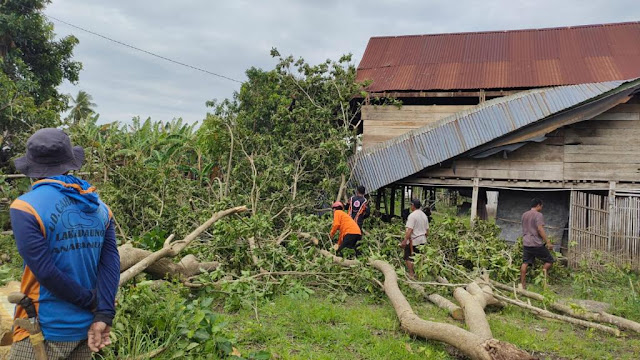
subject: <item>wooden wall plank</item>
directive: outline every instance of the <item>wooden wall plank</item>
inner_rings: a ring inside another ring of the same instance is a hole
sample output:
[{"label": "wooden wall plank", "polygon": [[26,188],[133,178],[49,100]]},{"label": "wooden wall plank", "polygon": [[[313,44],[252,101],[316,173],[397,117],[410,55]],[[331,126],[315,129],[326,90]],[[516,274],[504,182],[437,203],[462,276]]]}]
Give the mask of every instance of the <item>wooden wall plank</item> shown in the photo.
[{"label": "wooden wall plank", "polygon": [[609,164],[615,163],[624,164],[635,164],[640,168],[640,152],[626,151],[619,151],[621,152],[598,153],[565,153],[565,161],[567,164],[574,163],[586,163]]},{"label": "wooden wall plank", "polygon": [[365,148],[378,143],[389,140],[395,137],[402,135],[407,132],[436,122],[455,113],[471,107],[470,105],[457,105],[403,106],[399,108],[395,106],[379,106],[367,105],[362,107],[363,135],[363,145]]},{"label": "wooden wall plank", "polygon": [[621,153],[619,154],[631,153],[640,154],[640,143],[634,146],[612,145],[568,145],[564,146],[564,154],[602,154]]},{"label": "wooden wall plank", "polygon": [[638,144],[639,138],[630,136],[610,137],[594,137],[578,136],[574,134],[567,134],[565,140],[566,144],[593,145],[606,145],[604,146],[612,145],[635,146]]}]

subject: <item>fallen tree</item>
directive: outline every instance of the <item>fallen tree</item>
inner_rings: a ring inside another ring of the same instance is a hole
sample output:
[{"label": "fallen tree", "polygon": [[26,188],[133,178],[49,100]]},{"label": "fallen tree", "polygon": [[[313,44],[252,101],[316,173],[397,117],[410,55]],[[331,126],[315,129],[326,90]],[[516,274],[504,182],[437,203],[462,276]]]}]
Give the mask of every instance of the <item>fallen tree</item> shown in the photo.
[{"label": "fallen tree", "polygon": [[[531,355],[509,343],[503,342],[492,337],[490,332],[480,326],[470,326],[470,324],[479,324],[483,321],[478,317],[484,317],[484,311],[479,312],[475,311],[483,306],[477,303],[477,298],[463,289],[470,296],[461,296],[461,305],[463,309],[473,309],[473,311],[465,311],[465,321],[469,327],[470,331],[448,324],[423,320],[415,314],[409,303],[398,287],[398,281],[395,269],[387,262],[380,260],[371,260],[368,264],[382,273],[384,277],[383,289],[395,310],[402,328],[411,334],[427,339],[440,341],[453,346],[472,359],[490,360],[525,359],[535,359]],[[355,266],[361,263],[356,260],[347,260],[336,256],[325,250],[319,250],[319,253],[332,259],[334,263],[344,266]]]},{"label": "fallen tree", "polygon": [[183,239],[178,241],[172,242],[174,235],[171,235],[165,242],[163,248],[153,253],[140,249],[134,248],[130,243],[119,247],[121,266],[120,286],[121,286],[143,271],[147,271],[156,277],[177,276],[183,278],[187,278],[197,274],[202,270],[212,270],[218,267],[218,263],[214,262],[202,263],[198,262],[195,256],[188,255],[183,258],[180,263],[176,264],[165,258],[176,256],[203,232],[215,222],[224,217],[233,214],[247,211],[246,206],[241,206],[220,211],[216,213],[208,220]]},{"label": "fallen tree", "polygon": [[[143,271],[155,278],[163,278],[169,276],[175,276],[184,279],[199,274],[202,270],[209,271],[214,270],[219,266],[219,262],[201,262],[193,255],[190,254],[183,257],[179,262],[175,263],[170,259],[166,258],[160,259],[151,265]],[[118,247],[120,255],[121,267],[120,269],[121,273],[148,257],[152,252],[132,246],[132,244],[128,243]]]}]

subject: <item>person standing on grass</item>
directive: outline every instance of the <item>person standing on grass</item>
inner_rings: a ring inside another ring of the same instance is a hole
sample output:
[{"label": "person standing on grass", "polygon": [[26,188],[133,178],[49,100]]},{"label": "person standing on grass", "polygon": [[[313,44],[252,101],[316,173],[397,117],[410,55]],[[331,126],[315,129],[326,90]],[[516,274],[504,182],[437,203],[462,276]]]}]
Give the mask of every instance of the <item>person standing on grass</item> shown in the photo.
[{"label": "person standing on grass", "polygon": [[338,242],[335,247],[337,256],[341,256],[342,249],[347,248],[354,249],[356,256],[359,256],[358,243],[362,237],[360,228],[356,222],[346,213],[343,211],[344,207],[341,202],[337,201],[332,205],[333,217],[333,222],[330,234],[331,240],[338,230],[339,234]]},{"label": "person standing on grass", "polygon": [[545,283],[550,268],[555,260],[550,252],[553,246],[548,238],[544,229],[544,220],[541,212],[543,208],[543,201],[535,197],[531,202],[531,209],[522,215],[523,247],[523,262],[520,274],[521,286],[524,290],[526,287],[526,274],[528,266],[534,264],[536,258],[544,261],[543,270],[545,278]]},{"label": "person standing on grass", "polygon": [[417,199],[411,199],[411,212],[407,219],[405,235],[404,240],[399,244],[404,250],[404,258],[410,278],[414,278],[415,276],[413,260],[413,254],[420,251],[418,247],[426,243],[429,230],[429,223],[427,215],[421,210],[422,203]]},{"label": "person standing on grass", "polygon": [[363,225],[364,220],[370,216],[370,210],[368,201],[365,197],[365,187],[361,185],[356,188],[356,195],[351,197],[349,200],[348,214],[355,220],[361,230]]},{"label": "person standing on grass", "polygon": [[[55,128],[45,128],[35,132],[28,140],[26,155],[15,160],[16,169],[30,178],[37,179],[32,186],[32,190],[16,199],[10,206],[10,217],[17,248],[24,261],[24,267],[20,290],[34,302],[44,337],[46,350],[50,359],[90,359],[93,353],[110,344],[109,333],[115,313],[115,299],[120,273],[120,262],[115,233],[115,224],[111,210],[99,199],[94,187],[85,181],[68,174],[72,170],[80,169],[84,161],[84,151],[82,147],[73,147],[67,134]],[[26,330],[19,327],[14,327],[13,342],[10,352],[9,360],[34,359],[35,355]],[[21,306],[16,306],[15,318],[26,318],[27,314]]]}]

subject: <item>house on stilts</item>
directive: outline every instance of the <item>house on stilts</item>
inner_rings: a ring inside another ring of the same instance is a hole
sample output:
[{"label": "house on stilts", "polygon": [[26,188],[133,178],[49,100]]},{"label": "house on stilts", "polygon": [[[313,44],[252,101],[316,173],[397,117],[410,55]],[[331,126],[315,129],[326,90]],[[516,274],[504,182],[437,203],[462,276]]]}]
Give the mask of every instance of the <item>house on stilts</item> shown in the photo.
[{"label": "house on stilts", "polygon": [[[544,200],[547,231],[558,243],[560,239],[572,265],[597,253],[609,254],[617,263],[640,269],[640,22],[558,28],[371,38],[358,68],[358,81],[371,81],[362,109],[363,148],[351,161],[352,181],[365,186],[374,196],[373,203],[379,205],[382,199],[408,193],[416,187],[427,189],[445,188],[457,190],[472,197],[471,218],[485,217],[486,192],[498,192],[496,223],[503,229],[502,237],[514,242],[520,234],[520,217],[534,196]],[[400,99],[402,107],[367,105],[371,97]]]}]

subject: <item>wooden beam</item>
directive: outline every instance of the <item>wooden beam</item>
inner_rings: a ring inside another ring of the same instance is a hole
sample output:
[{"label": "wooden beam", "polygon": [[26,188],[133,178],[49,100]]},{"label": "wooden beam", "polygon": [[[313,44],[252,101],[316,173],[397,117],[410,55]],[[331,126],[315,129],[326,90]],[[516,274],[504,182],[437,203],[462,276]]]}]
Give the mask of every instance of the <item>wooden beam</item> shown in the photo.
[{"label": "wooden beam", "polygon": [[384,186],[383,188],[377,190],[376,193],[376,200],[375,207],[376,213],[380,214],[381,202],[381,198],[384,196],[385,190]]},{"label": "wooden beam", "polygon": [[[581,183],[570,181],[520,181],[481,179],[479,185],[481,188],[520,188],[543,189],[561,189],[592,190],[607,190],[609,185],[608,182],[589,182]],[[473,179],[465,178],[460,178],[456,179],[450,178],[409,178],[401,181],[399,184],[434,187],[451,188],[467,188],[471,187],[469,181]],[[617,190],[624,189],[632,189],[630,190],[640,189],[640,183],[622,182],[617,182]]]},{"label": "wooden beam", "polygon": [[607,227],[608,225],[607,236],[607,249],[610,253],[612,249],[613,235],[614,220],[615,198],[615,192],[616,182],[611,180],[610,184],[608,198],[608,222]]},{"label": "wooden beam", "polygon": [[[522,90],[501,90],[485,91],[481,90],[482,91],[411,91],[403,92],[399,91],[383,92],[373,92],[367,93],[368,97],[389,98],[443,98],[450,97],[454,98],[459,97],[472,97],[479,98],[484,94],[485,97],[498,97],[511,95],[524,91]],[[355,98],[362,98],[364,97],[358,96]]]},{"label": "wooden beam", "polygon": [[393,217],[395,214],[395,199],[396,187],[394,186],[391,187],[390,204],[390,217]]},{"label": "wooden beam", "polygon": [[479,179],[474,177],[473,182],[472,202],[471,207],[471,225],[473,226],[475,223],[477,216],[478,199],[479,187]]},{"label": "wooden beam", "polygon": [[[401,189],[401,204],[400,215],[402,219],[404,208],[405,210],[405,202],[406,186],[402,186]],[[403,220],[404,222],[404,219]]]}]

